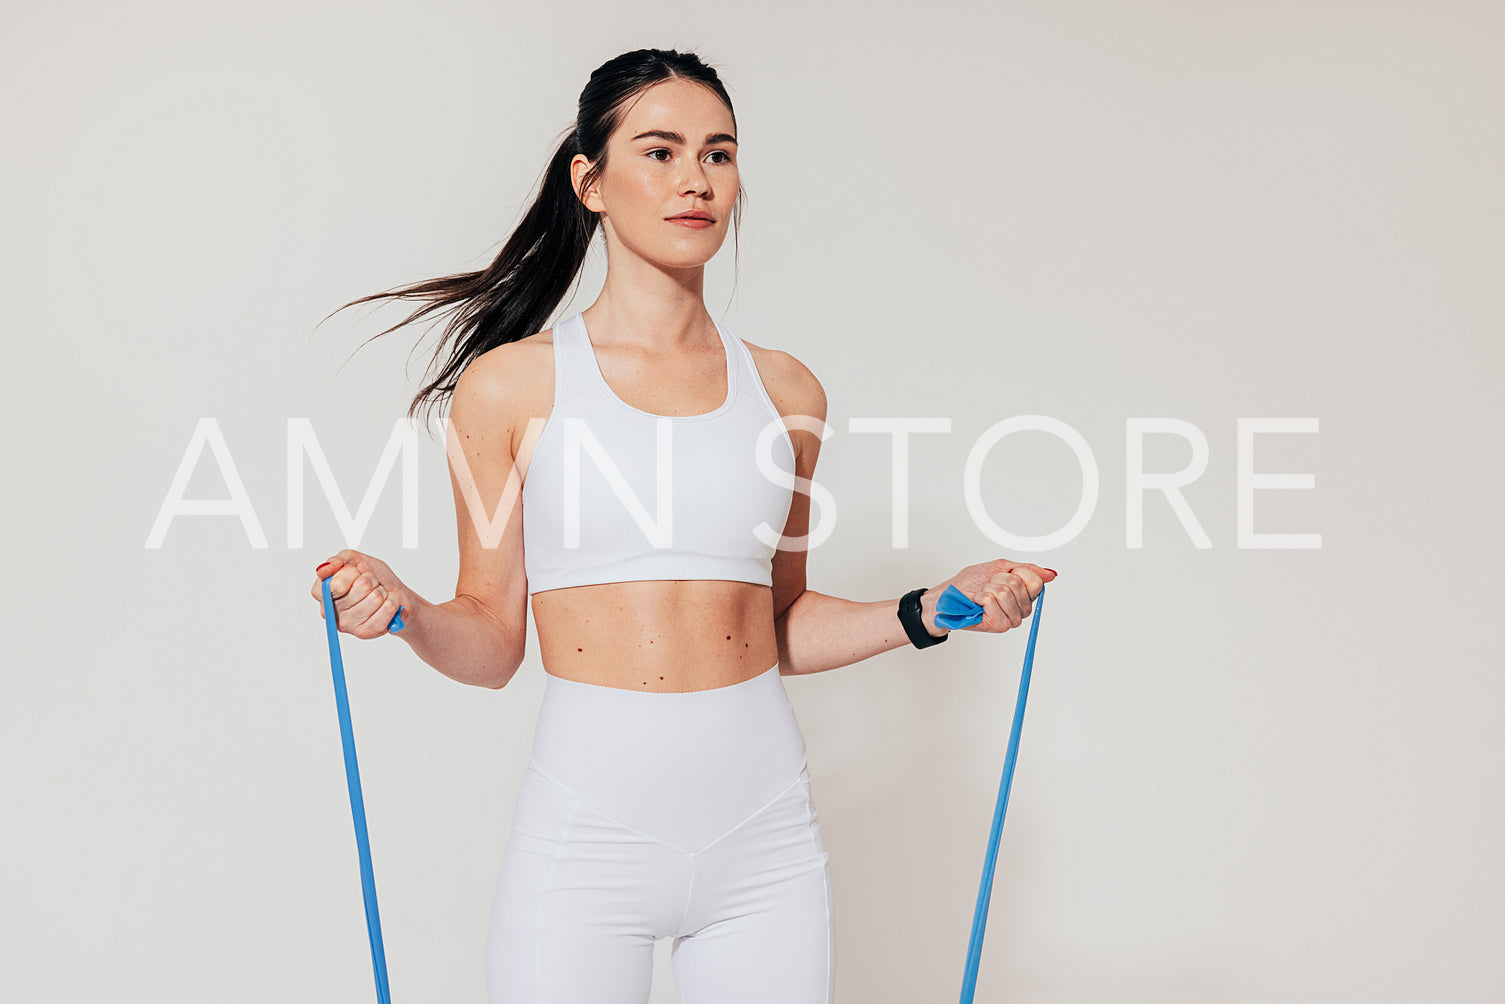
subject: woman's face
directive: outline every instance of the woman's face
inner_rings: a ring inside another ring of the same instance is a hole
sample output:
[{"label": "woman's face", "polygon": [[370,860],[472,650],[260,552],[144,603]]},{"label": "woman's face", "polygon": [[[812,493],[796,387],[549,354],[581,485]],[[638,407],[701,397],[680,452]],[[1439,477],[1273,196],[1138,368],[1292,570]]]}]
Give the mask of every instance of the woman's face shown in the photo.
[{"label": "woman's face", "polygon": [[[670,268],[697,268],[711,259],[725,240],[739,186],[734,122],[730,111],[716,94],[704,86],[681,79],[670,79],[651,86],[632,103],[620,128],[609,138],[606,170],[582,200],[589,209],[599,213],[609,246],[622,245],[637,255]],[[711,222],[688,225],[670,218],[689,211],[708,212]],[[579,154],[572,163],[577,190],[589,162]]]}]

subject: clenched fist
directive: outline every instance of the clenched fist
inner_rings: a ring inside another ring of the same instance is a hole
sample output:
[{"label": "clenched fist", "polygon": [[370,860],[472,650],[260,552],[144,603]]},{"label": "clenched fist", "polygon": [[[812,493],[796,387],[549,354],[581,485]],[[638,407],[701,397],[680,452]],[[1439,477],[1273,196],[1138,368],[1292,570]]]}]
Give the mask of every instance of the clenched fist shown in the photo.
[{"label": "clenched fist", "polygon": [[399,610],[410,602],[411,593],[385,562],[372,556],[350,549],[340,551],[316,570],[316,579],[310,592],[318,604],[321,618],[325,617],[322,596],[322,582],[327,577],[330,581],[330,592],[337,619],[337,630],[362,639],[378,638],[388,633],[388,626]]}]

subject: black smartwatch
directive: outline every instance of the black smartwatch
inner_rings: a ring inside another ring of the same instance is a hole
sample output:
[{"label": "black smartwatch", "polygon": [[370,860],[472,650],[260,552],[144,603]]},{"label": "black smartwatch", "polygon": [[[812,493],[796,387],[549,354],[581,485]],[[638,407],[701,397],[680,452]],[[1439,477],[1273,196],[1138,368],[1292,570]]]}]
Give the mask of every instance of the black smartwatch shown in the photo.
[{"label": "black smartwatch", "polygon": [[927,591],[927,587],[921,587],[906,593],[899,601],[897,616],[914,647],[921,649],[946,641],[949,636],[949,632],[940,636],[934,636],[927,631],[922,620],[921,596]]}]

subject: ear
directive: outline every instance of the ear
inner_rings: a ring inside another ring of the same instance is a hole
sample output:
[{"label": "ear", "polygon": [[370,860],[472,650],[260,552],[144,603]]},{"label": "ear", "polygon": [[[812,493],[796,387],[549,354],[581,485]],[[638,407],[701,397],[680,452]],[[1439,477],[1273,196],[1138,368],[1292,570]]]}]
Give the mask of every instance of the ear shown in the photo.
[{"label": "ear", "polygon": [[582,154],[577,154],[572,160],[570,165],[572,188],[585,206],[590,211],[598,213],[602,212],[603,207],[596,184],[582,194],[581,189],[581,181],[592,165],[590,161]]}]

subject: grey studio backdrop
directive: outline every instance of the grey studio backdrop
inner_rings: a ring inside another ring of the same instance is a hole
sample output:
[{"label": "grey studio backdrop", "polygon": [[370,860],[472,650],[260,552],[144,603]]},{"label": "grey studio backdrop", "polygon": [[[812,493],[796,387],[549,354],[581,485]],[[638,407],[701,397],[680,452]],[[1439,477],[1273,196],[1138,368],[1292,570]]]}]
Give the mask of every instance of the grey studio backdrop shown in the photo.
[{"label": "grey studio backdrop", "polygon": [[[346,545],[378,554],[427,599],[449,599],[457,571],[454,513],[441,443],[401,421],[438,332],[406,329],[351,352],[406,311],[362,308],[313,325],[355,296],[487,263],[519,215],[591,69],[630,47],[693,48],[721,69],[736,103],[747,206],[736,268],[731,240],[707,270],[707,307],[739,337],[794,353],[823,380],[831,408],[817,479],[835,501],[831,535],[810,554],[809,588],[856,600],[884,600],[1001,554],[1059,569],[1048,594],[976,999],[991,1002],[1486,1002],[1505,998],[1499,559],[1502,192],[1502,12],[1488,4],[332,4],[194,5],[12,5],[0,45],[4,103],[4,684],[0,713],[0,1001],[364,1002],[375,998],[314,566]],[[1026,637],[1024,630],[893,652],[786,684],[804,733],[837,896],[837,999],[845,1004],[955,1000]],[[505,690],[464,688],[423,665],[400,639],[343,640],[394,1001],[481,1001],[488,909],[543,690],[537,647]],[[235,513],[162,515],[186,456],[185,499],[243,499]],[[945,420],[910,437],[896,495],[895,437],[872,422]],[[594,299],[605,263],[598,250],[561,318]],[[654,1004],[675,1001],[665,940],[656,951]],[[1067,526],[1086,496],[1085,521],[1042,551],[1018,546]],[[1042,415],[1057,425],[998,437],[1000,421]],[[300,446],[310,429],[330,479]]]}]

